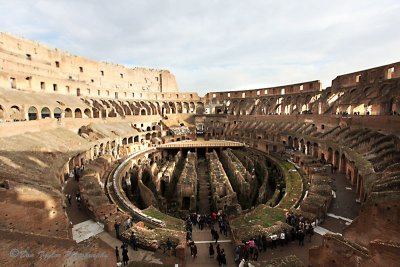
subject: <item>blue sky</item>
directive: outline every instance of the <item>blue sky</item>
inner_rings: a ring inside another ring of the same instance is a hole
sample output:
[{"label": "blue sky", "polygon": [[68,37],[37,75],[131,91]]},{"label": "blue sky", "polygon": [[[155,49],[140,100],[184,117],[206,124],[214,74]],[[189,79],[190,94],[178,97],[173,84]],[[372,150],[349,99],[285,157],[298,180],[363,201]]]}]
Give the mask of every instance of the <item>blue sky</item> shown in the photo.
[{"label": "blue sky", "polygon": [[291,0],[283,1],[239,1],[146,0],[142,1],[68,0],[7,1],[0,0],[1,15],[0,30],[30,39],[92,59],[133,66],[168,69],[174,73],[181,91],[197,91],[201,96],[210,91],[220,91],[259,88],[321,79],[324,87],[328,86],[337,75],[400,61],[400,35],[397,28],[400,23],[400,1],[392,0],[372,1],[368,0],[338,1]]}]

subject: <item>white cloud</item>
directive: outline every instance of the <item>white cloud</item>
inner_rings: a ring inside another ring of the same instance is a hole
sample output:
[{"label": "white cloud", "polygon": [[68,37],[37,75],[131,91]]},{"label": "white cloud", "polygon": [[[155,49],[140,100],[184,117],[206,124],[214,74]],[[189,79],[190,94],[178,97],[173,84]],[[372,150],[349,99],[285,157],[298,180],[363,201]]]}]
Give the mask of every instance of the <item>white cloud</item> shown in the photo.
[{"label": "white cloud", "polygon": [[1,0],[2,19],[0,23],[0,29],[90,58],[133,66],[140,66],[170,69],[176,75],[181,91],[196,90],[201,94],[213,90],[227,90],[271,86],[320,79],[327,87],[336,75],[398,61],[398,50],[400,39],[395,27],[400,23],[400,2],[395,0],[321,1],[312,0],[302,1],[291,0],[283,1],[189,1],[145,0],[141,1],[71,0],[7,1]]}]

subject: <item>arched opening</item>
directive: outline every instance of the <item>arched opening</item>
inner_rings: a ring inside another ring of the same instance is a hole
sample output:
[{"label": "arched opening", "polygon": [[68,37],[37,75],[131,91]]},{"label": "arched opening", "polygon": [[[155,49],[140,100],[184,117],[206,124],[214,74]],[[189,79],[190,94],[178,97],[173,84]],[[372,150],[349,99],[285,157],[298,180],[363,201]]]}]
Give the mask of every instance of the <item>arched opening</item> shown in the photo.
[{"label": "arched opening", "polygon": [[297,137],[295,137],[294,140],[294,150],[299,150],[299,143]]},{"label": "arched opening", "polygon": [[54,110],[54,118],[59,119],[62,117],[62,110],[60,108],[56,107]]},{"label": "arched opening", "polygon": [[135,136],[134,139],[135,144],[136,143],[139,142],[139,136]]},{"label": "arched opening", "polygon": [[37,113],[37,109],[35,107],[31,106],[28,110],[28,115],[29,121],[33,120],[37,120],[38,118]]},{"label": "arched opening", "polygon": [[82,113],[80,109],[78,108],[76,108],[75,111],[75,118],[82,118]]},{"label": "arched opening", "polygon": [[3,121],[4,119],[4,110],[2,106],[0,104],[0,120]]},{"label": "arched opening", "polygon": [[147,131],[151,131],[151,127],[149,125],[146,129]]},{"label": "arched opening", "polygon": [[293,140],[291,136],[289,136],[288,139],[288,144],[289,148],[293,148]]},{"label": "arched opening", "polygon": [[319,144],[315,143],[313,145],[312,157],[313,157],[317,158],[318,156],[318,145]]},{"label": "arched opening", "polygon": [[165,196],[166,186],[166,182],[165,180],[161,180],[160,185],[160,192],[163,197]]},{"label": "arched opening", "polygon": [[122,140],[122,144],[125,145],[127,145],[127,138],[123,138]]},{"label": "arched opening", "polygon": [[96,159],[99,153],[99,147],[96,145],[95,144],[93,151],[93,155]]},{"label": "arched opening", "polygon": [[107,118],[107,111],[104,109],[102,109],[101,112],[101,117],[103,118]]},{"label": "arched opening", "polygon": [[328,149],[328,153],[327,158],[328,156],[327,161],[328,163],[333,164],[333,152],[332,148],[329,147]]},{"label": "arched opening", "polygon": [[72,110],[70,108],[66,108],[65,111],[65,118],[72,118],[73,116]]},{"label": "arched opening", "polygon": [[300,149],[302,153],[305,153],[305,146],[304,141],[305,140],[301,139],[300,144]]},{"label": "arched opening", "polygon": [[99,118],[100,116],[99,110],[97,108],[93,108],[92,113],[93,111],[93,118]]},{"label": "arched opening", "polygon": [[189,210],[190,208],[190,204],[191,200],[190,202],[190,197],[183,197],[182,202],[182,209],[185,210]]},{"label": "arched opening", "polygon": [[117,113],[116,113],[115,109],[111,109],[108,114],[108,117],[117,117]]},{"label": "arched opening", "polygon": [[144,115],[143,116],[147,115],[146,112],[146,110],[145,109],[141,109],[140,114],[140,115]]},{"label": "arched opening", "polygon": [[146,135],[146,140],[150,140],[151,136],[150,132],[149,134],[148,132]]},{"label": "arched opening", "polygon": [[104,145],[102,142],[100,145],[100,150],[98,155],[100,156],[104,154]]},{"label": "arched opening", "polygon": [[43,109],[42,107],[41,114],[41,118],[43,119],[52,117],[51,116],[51,114],[49,108],[45,107]]},{"label": "arched opening", "polygon": [[86,108],[84,111],[84,113],[87,118],[91,118],[91,112],[89,108]]},{"label": "arched opening", "polygon": [[306,151],[305,151],[307,155],[311,155],[312,151],[311,150],[311,143],[308,141],[306,144]]},{"label": "arched opening", "polygon": [[19,107],[17,106],[12,106],[10,112],[10,116],[9,116],[11,120],[16,121],[14,120],[18,120],[18,121],[22,119],[22,115]]}]

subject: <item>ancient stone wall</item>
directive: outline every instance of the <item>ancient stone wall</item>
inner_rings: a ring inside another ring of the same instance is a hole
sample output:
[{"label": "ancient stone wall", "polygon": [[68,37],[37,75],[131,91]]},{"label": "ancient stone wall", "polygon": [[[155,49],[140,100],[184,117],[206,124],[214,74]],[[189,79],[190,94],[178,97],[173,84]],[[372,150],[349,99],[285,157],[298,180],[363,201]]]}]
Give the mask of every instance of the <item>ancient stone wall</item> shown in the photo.
[{"label": "ancient stone wall", "polygon": [[132,93],[137,92],[149,93],[156,92],[178,92],[178,88],[174,76],[167,70],[163,70],[139,68],[127,68],[121,65],[113,64],[105,62],[100,62],[73,55],[57,49],[51,49],[41,44],[20,38],[4,33],[0,33],[0,59],[5,62],[1,77],[1,87],[15,87],[21,89],[42,92],[54,92],[66,94],[72,93],[77,94],[78,88],[82,95],[93,95],[107,97],[121,96],[125,98],[127,93],[132,98]]},{"label": "ancient stone wall", "polygon": [[224,210],[226,206],[238,203],[237,202],[236,194],[233,189],[227,175],[226,174],[215,150],[214,151],[206,155],[207,159],[211,185],[212,197],[213,203],[217,210]]},{"label": "ancient stone wall", "polygon": [[191,211],[196,211],[196,207],[197,201],[196,202],[197,192],[197,154],[189,151],[187,155],[185,164],[183,169],[179,177],[176,189],[178,197],[178,201],[182,209],[188,209]]}]

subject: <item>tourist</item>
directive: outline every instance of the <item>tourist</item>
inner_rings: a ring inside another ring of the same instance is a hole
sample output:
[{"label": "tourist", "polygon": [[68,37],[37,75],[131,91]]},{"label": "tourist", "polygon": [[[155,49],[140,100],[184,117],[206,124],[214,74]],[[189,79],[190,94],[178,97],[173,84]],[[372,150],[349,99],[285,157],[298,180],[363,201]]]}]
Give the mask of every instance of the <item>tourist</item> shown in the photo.
[{"label": "tourist", "polygon": [[114,227],[116,232],[116,238],[119,239],[119,235],[120,225],[115,219]]},{"label": "tourist", "polygon": [[294,227],[291,229],[290,236],[291,234],[291,241],[294,242],[296,238],[296,233]]},{"label": "tourist", "polygon": [[167,248],[169,257],[170,255],[171,257],[172,247],[172,243],[168,237],[167,240],[166,244]]},{"label": "tourist", "polygon": [[217,253],[217,257],[219,255],[221,251],[220,246],[220,244],[217,244],[216,249]]},{"label": "tourist", "polygon": [[284,246],[286,237],[285,232],[282,232],[280,235],[280,241],[282,248]]},{"label": "tourist", "polygon": [[299,229],[298,233],[297,231],[297,235],[299,242],[299,246],[304,246],[304,239],[305,235],[303,230],[301,229]]},{"label": "tourist", "polygon": [[132,232],[130,239],[130,243],[133,249],[133,250],[137,251],[138,250],[137,246],[137,242],[135,234]]},{"label": "tourist", "polygon": [[312,236],[314,233],[314,229],[312,225],[310,225],[308,234],[309,236],[309,242],[311,242]]},{"label": "tourist", "polygon": [[214,231],[214,235],[215,243],[217,243],[219,238],[219,235],[217,231]]},{"label": "tourist", "polygon": [[220,262],[222,267],[226,267],[227,262],[226,260],[226,256],[224,252],[224,249],[222,249],[220,255]]},{"label": "tourist", "polygon": [[266,235],[262,235],[262,242],[264,253],[267,249],[267,240]]},{"label": "tourist", "polygon": [[69,205],[70,207],[71,205],[71,198],[72,198],[70,194],[68,194],[66,195]]},{"label": "tourist", "polygon": [[235,251],[235,256],[234,260],[236,265],[239,265],[240,261],[240,246],[236,246]]},{"label": "tourist", "polygon": [[122,254],[123,266],[128,266],[129,259],[128,254],[128,250],[126,245],[124,244],[123,243],[124,248],[122,250]]},{"label": "tourist", "polygon": [[277,234],[274,234],[270,236],[270,238],[272,241],[272,247],[271,247],[272,249],[277,248],[277,244],[278,236]]},{"label": "tourist", "polygon": [[244,258],[240,261],[239,266],[240,267],[245,267],[246,263],[246,261]]},{"label": "tourist", "polygon": [[209,254],[210,258],[213,258],[215,252],[214,249],[212,242],[211,244],[210,242],[209,247]]},{"label": "tourist", "polygon": [[117,263],[120,262],[120,258],[118,246],[116,246],[115,249]]},{"label": "tourist", "polygon": [[253,260],[256,261],[257,261],[259,254],[259,250],[257,246],[256,245],[253,249]]},{"label": "tourist", "polygon": [[191,254],[193,258],[196,258],[197,256],[197,247],[195,243],[193,241],[191,244]]}]

